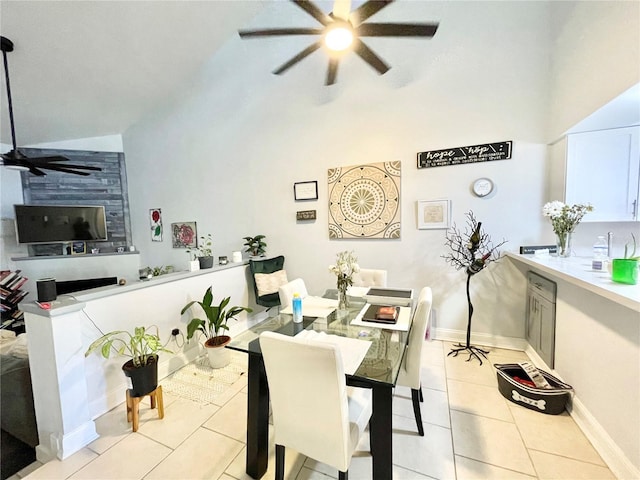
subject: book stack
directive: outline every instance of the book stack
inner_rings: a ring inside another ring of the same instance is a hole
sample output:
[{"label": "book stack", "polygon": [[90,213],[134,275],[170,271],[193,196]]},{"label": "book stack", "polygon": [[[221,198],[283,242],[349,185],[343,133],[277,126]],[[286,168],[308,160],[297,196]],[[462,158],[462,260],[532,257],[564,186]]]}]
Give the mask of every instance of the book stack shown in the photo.
[{"label": "book stack", "polygon": [[395,306],[391,306],[371,305],[364,314],[362,318],[363,321],[371,322],[395,324],[397,320],[399,312],[399,307]]},{"label": "book stack", "polygon": [[20,289],[28,279],[20,274],[20,270],[12,271],[8,270],[4,270],[0,272],[0,308],[2,323],[2,328],[20,329],[20,327],[24,328],[23,313],[19,310],[18,305],[29,292]]}]

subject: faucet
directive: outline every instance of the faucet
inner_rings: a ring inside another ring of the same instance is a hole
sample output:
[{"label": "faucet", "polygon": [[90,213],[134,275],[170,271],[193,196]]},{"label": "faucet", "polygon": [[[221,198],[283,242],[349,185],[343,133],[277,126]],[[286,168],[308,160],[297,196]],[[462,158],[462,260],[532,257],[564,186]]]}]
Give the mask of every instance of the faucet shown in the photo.
[{"label": "faucet", "polygon": [[608,232],[607,235],[608,256],[609,258],[613,258],[613,254],[612,250],[613,244],[613,232]]}]

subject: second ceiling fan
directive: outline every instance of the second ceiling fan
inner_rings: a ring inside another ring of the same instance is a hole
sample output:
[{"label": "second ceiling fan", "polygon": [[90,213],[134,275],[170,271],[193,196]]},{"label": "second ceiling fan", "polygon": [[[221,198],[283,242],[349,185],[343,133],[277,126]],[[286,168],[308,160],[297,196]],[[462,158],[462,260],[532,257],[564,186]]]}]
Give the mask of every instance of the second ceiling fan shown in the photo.
[{"label": "second ceiling fan", "polygon": [[273,74],[281,74],[324,45],[331,51],[325,85],[335,84],[341,54],[352,48],[355,53],[382,75],[391,68],[362,41],[360,37],[421,37],[430,38],[434,36],[438,28],[438,23],[384,23],[364,22],[369,18],[394,1],[392,0],[368,0],[351,12],[351,0],[335,0],[331,14],[326,14],[312,2],[307,0],[290,0],[319,22],[323,26],[315,28],[279,28],[239,31],[240,38],[249,38],[275,36],[320,35],[320,38],[275,70]]}]

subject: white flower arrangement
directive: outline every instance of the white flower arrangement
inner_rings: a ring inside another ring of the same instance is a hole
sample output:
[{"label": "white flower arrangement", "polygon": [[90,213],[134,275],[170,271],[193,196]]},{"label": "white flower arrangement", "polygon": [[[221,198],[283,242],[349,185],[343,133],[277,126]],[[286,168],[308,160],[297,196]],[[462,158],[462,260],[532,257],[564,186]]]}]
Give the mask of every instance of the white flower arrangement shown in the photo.
[{"label": "white flower arrangement", "polygon": [[545,204],[542,210],[544,216],[549,217],[554,231],[557,235],[561,235],[573,232],[576,227],[580,222],[586,213],[593,210],[592,204],[576,204],[571,206],[559,201],[553,201]]},{"label": "white flower arrangement", "polygon": [[352,274],[361,271],[357,262],[357,258],[352,251],[343,251],[336,255],[337,259],[336,264],[329,266],[329,270],[337,276],[337,285],[339,290],[346,291],[346,287],[353,285]]}]

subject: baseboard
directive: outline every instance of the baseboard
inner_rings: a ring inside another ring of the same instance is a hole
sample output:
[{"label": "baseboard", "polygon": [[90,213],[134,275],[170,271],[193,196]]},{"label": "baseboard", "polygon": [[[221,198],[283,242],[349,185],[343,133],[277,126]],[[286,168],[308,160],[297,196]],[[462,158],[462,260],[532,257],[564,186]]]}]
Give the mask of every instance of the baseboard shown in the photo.
[{"label": "baseboard", "polygon": [[596,450],[600,455],[614,475],[619,479],[640,479],[640,470],[634,466],[622,451],[599,423],[587,409],[575,394],[568,407],[569,412],[576,423],[591,442]]},{"label": "baseboard", "polygon": [[[624,453],[575,394],[566,408],[578,426],[592,444],[617,479],[640,479],[640,470],[634,466]],[[478,345],[490,346],[524,351],[535,365],[562,380],[561,375],[547,365],[526,340],[516,338],[472,333],[471,342]],[[466,331],[437,328],[434,331],[434,338],[438,340],[457,342],[466,342]]]},{"label": "baseboard", "polygon": [[[499,336],[482,333],[471,333],[471,343],[474,344],[514,350],[524,351],[528,344],[525,340],[520,338]],[[441,328],[435,328],[433,331],[433,338],[437,340],[466,343],[466,331]]]}]

